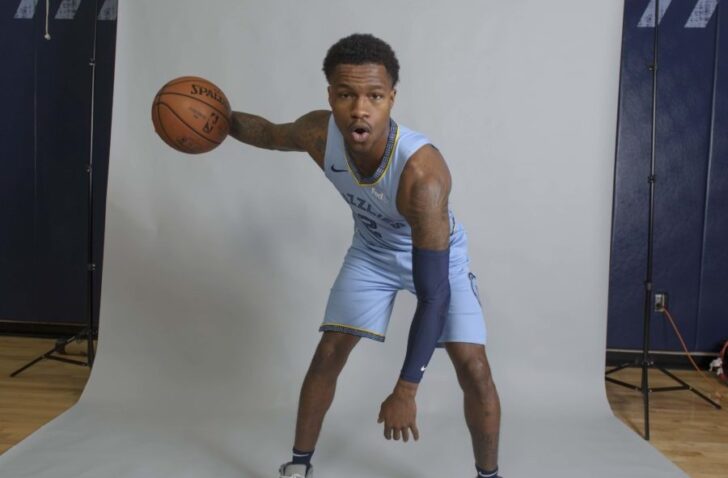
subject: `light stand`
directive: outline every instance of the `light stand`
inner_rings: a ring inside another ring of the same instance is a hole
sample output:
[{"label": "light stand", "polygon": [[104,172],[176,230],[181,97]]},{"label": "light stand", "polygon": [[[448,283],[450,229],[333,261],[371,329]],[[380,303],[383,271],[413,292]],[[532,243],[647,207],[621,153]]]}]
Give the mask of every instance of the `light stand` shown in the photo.
[{"label": "light stand", "polygon": [[[653,303],[653,257],[655,192],[656,176],[655,172],[656,156],[655,152],[656,140],[656,110],[657,88],[658,52],[659,26],[659,0],[656,0],[654,17],[655,21],[653,41],[653,61],[649,68],[652,73],[651,148],[650,173],[648,178],[649,188],[649,195],[647,255],[643,319],[643,345],[641,362],[637,359],[633,362],[620,365],[606,372],[606,380],[615,384],[641,392],[643,396],[644,410],[644,440],[650,440],[649,411],[649,393],[654,392],[660,392],[682,390],[689,390],[718,409],[721,409],[720,405],[689,385],[681,379],[653,361],[649,354],[650,342],[650,322]],[[628,367],[640,367],[642,371],[641,378],[641,385],[637,386],[609,377],[609,375]],[[649,388],[649,368],[655,368],[681,385],[669,387]]]},{"label": "light stand", "polygon": [[[93,18],[94,22],[92,56],[88,62],[91,69],[91,93],[89,159],[86,169],[88,179],[87,216],[87,306],[86,310],[87,322],[82,330],[70,338],[58,340],[52,349],[13,372],[10,376],[14,377],[35,364],[45,359],[58,361],[71,364],[92,367],[95,357],[94,341],[98,334],[97,324],[94,323],[94,280],[96,269],[93,251],[93,229],[94,225],[93,214],[93,171],[95,96],[97,29],[98,1],[94,1],[95,6]],[[85,340],[87,344],[86,361],[73,360],[55,355],[65,353],[65,346],[72,342]]]}]

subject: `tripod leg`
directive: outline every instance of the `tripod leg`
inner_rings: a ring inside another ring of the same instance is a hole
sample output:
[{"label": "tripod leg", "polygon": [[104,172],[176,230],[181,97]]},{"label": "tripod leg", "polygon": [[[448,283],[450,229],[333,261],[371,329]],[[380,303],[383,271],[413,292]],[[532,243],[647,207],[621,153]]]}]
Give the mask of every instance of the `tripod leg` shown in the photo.
[{"label": "tripod leg", "polygon": [[717,409],[721,409],[721,405],[714,401],[696,389],[691,386],[683,380],[673,374],[666,369],[660,366],[656,366],[660,371],[682,385],[688,390],[694,393]]},{"label": "tripod leg", "polygon": [[39,357],[38,357],[32,361],[15,371],[10,374],[10,377],[14,377],[35,364],[46,358],[45,354]]},{"label": "tripod leg", "polygon": [[28,368],[34,365],[44,359],[51,359],[67,363],[85,366],[88,365],[90,368],[90,365],[86,363],[53,356],[54,353],[64,353],[66,345],[79,338],[80,334],[69,338],[64,341],[59,340],[55,343],[54,348],[33,360],[19,369],[11,373],[10,377],[14,377],[16,376]]},{"label": "tripod leg", "polygon": [[649,413],[649,396],[650,392],[648,378],[648,365],[646,361],[642,365],[642,373],[641,390],[643,395],[644,417],[644,439],[648,441],[650,440],[650,427],[649,422],[650,418]]},{"label": "tripod leg", "polygon": [[95,357],[95,352],[93,343],[94,339],[94,335],[90,330],[87,339],[87,362],[90,369],[93,365]]},{"label": "tripod leg", "polygon": [[634,365],[633,363],[626,363],[619,365],[605,372],[605,375],[609,375],[619,371],[625,368],[630,367]]}]

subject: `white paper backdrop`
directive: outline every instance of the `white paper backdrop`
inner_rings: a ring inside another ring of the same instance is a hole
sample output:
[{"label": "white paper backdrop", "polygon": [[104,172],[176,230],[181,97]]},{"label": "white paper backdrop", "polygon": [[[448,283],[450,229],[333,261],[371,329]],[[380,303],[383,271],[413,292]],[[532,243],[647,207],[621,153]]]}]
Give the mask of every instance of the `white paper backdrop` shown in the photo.
[{"label": "white paper backdrop", "polygon": [[[259,151],[230,139],[210,154],[194,157],[171,151],[152,131],[149,108],[157,89],[174,76],[206,76],[225,91],[235,109],[256,113],[280,123],[312,110],[327,107],[321,63],[329,45],[351,32],[371,32],[391,43],[403,68],[393,116],[402,124],[426,133],[444,153],[453,174],[452,208],[469,233],[473,269],[479,276],[490,340],[487,348],[503,406],[501,469],[505,477],[678,477],[684,474],[611,416],[603,381],[614,146],[621,35],[621,2],[595,0],[426,2],[406,1],[255,1],[124,0],[120,7],[99,354],[87,388],[76,406],[0,458],[0,477],[118,476],[123,477],[271,476],[290,453],[299,387],[315,346],[327,295],[352,235],[350,211],[314,163],[303,154]],[[379,405],[392,388],[401,365],[414,299],[406,293],[399,296],[385,345],[362,340],[345,368],[314,459],[318,477],[438,477],[473,476],[473,461],[457,382],[445,353],[437,352],[418,394],[421,440],[416,444],[386,443],[376,422]]]}]

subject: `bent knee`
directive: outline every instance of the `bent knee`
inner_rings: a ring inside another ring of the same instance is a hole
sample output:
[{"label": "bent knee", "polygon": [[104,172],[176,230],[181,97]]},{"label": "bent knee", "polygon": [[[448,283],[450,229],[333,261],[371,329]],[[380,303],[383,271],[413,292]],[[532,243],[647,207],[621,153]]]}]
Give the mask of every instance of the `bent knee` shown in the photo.
[{"label": "bent knee", "polygon": [[479,357],[467,360],[458,367],[457,373],[460,384],[464,391],[469,392],[474,392],[480,395],[484,396],[490,393],[494,388],[493,380],[488,363],[483,359]]},{"label": "bent knee", "polygon": [[317,348],[311,363],[310,371],[320,373],[334,372],[338,373],[343,367],[346,362],[355,342],[351,344],[351,341],[323,339]]}]

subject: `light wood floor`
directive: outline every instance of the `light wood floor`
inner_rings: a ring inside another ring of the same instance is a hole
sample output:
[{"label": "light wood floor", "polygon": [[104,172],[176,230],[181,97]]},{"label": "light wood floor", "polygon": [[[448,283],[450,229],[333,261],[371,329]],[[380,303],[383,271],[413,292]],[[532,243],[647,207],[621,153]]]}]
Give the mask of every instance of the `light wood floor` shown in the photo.
[{"label": "light wood floor", "polygon": [[[54,341],[49,340],[9,337],[0,337],[0,454],[67,409],[76,402],[87,381],[89,370],[85,367],[45,360],[11,379],[8,374],[53,347]],[[728,410],[715,410],[692,393],[684,391],[654,393],[651,397],[651,443],[693,478],[728,478]],[[623,387],[607,383],[607,394],[615,414],[638,434],[642,433],[643,422],[642,399],[639,393]],[[612,376],[618,379],[638,385],[640,370],[626,369]],[[695,372],[677,370],[676,374],[698,388],[708,388]],[[675,385],[672,381],[659,372],[651,371],[650,387]],[[77,353],[84,351],[83,343],[68,346],[68,352]],[[728,397],[728,387],[712,381],[712,385]],[[724,399],[724,407],[728,406],[728,400]]]}]

